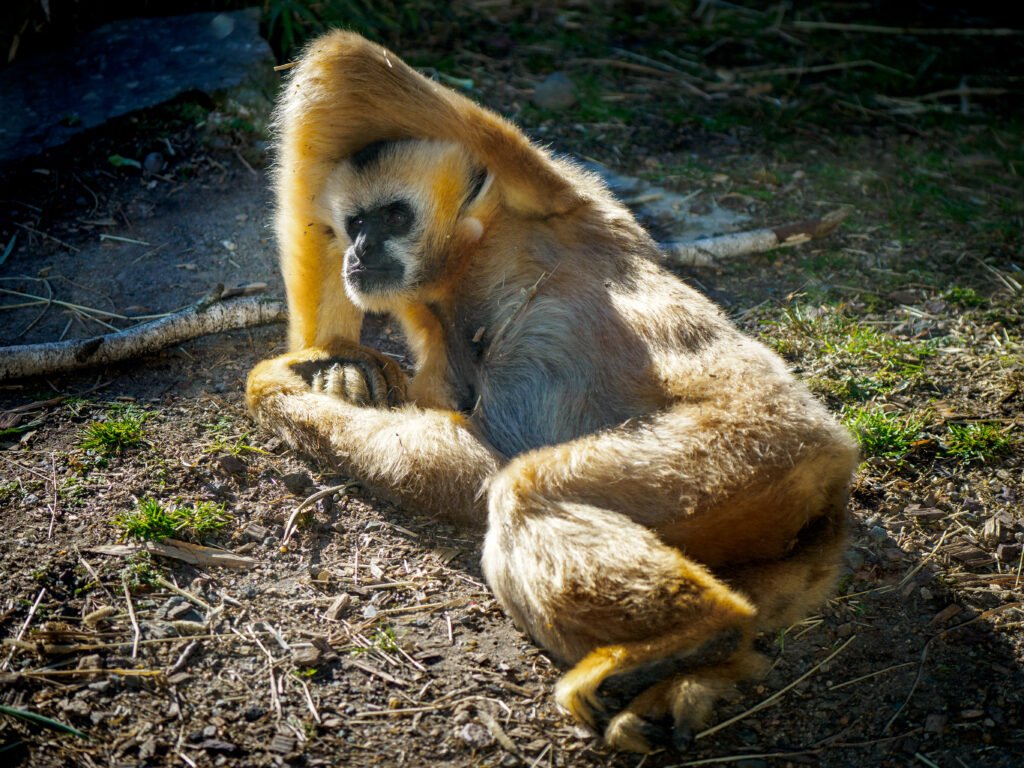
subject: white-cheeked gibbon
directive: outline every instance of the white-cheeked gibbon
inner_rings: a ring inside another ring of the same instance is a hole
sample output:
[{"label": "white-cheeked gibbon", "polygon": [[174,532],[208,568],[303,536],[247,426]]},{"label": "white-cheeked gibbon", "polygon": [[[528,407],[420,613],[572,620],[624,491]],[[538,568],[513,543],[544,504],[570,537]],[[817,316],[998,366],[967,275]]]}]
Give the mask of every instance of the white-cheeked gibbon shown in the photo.
[{"label": "white-cheeked gibbon", "polygon": [[[568,670],[556,687],[556,701],[618,748],[643,752],[666,745],[683,747],[723,693],[764,666],[752,643],[757,633],[793,622],[824,601],[834,583],[843,552],[849,479],[858,459],[854,442],[771,350],[740,333],[709,300],[660,267],[658,246],[599,179],[534,145],[506,120],[415,72],[391,52],[352,33],[334,32],[312,43],[290,76],[279,105],[276,228],[289,309],[289,353],[260,363],[247,378],[247,404],[259,422],[398,505],[485,530],[482,566],[488,584],[515,623]],[[358,343],[364,312],[388,312],[401,323],[416,365],[410,380],[391,359]]]}]

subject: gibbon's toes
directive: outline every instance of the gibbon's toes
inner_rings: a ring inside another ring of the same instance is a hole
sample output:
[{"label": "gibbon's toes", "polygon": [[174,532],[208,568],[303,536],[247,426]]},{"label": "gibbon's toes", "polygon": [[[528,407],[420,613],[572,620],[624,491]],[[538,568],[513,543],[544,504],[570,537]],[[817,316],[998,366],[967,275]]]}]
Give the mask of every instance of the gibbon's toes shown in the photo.
[{"label": "gibbon's toes", "polygon": [[717,633],[703,644],[677,648],[668,655],[638,662],[630,646],[609,646],[592,651],[560,680],[555,689],[556,700],[575,717],[600,733],[616,748],[642,752],[661,747],[687,743],[692,727],[701,723],[708,713],[716,696],[711,688],[701,684],[700,679],[716,666],[727,662],[741,646],[744,634],[738,628]]},{"label": "gibbon's toes", "polygon": [[386,407],[392,404],[397,395],[395,386],[388,380],[382,366],[373,358],[368,356],[364,358],[332,357],[326,359],[305,361],[294,363],[291,367],[308,382],[312,391],[337,397],[355,405]]},{"label": "gibbon's toes", "polygon": [[741,630],[735,629],[717,634],[702,645],[680,649],[667,656],[650,660],[636,665],[628,669],[608,674],[597,687],[596,693],[602,709],[611,712],[621,712],[643,692],[685,671],[722,662],[738,649],[742,636]]},{"label": "gibbon's toes", "polygon": [[355,405],[364,406],[375,404],[366,378],[356,365],[335,363],[325,370],[319,371],[313,375],[311,387],[314,392],[326,394],[345,400]]},{"label": "gibbon's toes", "polygon": [[604,742],[616,750],[646,753],[658,749],[670,749],[682,752],[691,747],[695,728],[703,723],[717,694],[696,680],[702,673],[698,671],[692,676],[681,676],[661,682],[649,688],[633,700],[628,707],[610,720],[604,731]]},{"label": "gibbon's toes", "polygon": [[653,721],[629,711],[620,713],[611,719],[604,731],[603,736],[604,743],[616,750],[640,753],[648,753],[659,749],[674,748],[672,719],[665,717]]},{"label": "gibbon's toes", "polygon": [[663,717],[653,720],[638,715],[630,711],[626,711],[619,714],[610,721],[604,732],[603,739],[604,743],[615,750],[634,752],[643,754],[663,749],[685,752],[692,746],[694,735],[694,728],[688,722],[674,723],[670,717]]}]

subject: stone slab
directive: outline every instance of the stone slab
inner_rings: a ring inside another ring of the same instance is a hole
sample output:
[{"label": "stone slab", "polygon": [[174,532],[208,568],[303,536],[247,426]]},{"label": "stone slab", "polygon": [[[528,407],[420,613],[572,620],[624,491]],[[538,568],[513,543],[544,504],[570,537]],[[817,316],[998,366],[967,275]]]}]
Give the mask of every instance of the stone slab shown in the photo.
[{"label": "stone slab", "polygon": [[71,47],[22,60],[0,71],[0,161],[18,160],[63,144],[73,136],[122,115],[164,103],[190,90],[211,94],[271,78],[274,62],[271,48],[259,34],[259,10],[254,8],[226,13],[201,13],[182,16],[123,20],[102,26],[78,39]]}]

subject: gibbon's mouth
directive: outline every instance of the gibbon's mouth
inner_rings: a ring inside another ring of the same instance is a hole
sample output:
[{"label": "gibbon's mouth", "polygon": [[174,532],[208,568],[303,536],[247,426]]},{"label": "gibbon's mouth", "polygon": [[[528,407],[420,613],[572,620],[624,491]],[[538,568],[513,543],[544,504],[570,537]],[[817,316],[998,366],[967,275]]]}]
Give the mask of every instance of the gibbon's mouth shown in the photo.
[{"label": "gibbon's mouth", "polygon": [[396,260],[388,259],[380,263],[368,264],[362,261],[352,253],[346,254],[344,274],[345,281],[353,288],[361,293],[367,294],[400,288],[405,278],[405,266]]}]

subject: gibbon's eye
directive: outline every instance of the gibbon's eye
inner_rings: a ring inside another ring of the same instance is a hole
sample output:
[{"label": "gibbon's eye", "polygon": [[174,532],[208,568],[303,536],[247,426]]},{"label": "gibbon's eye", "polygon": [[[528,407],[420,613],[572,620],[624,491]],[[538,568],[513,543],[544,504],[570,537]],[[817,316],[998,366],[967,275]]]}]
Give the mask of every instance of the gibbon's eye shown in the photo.
[{"label": "gibbon's eye", "polygon": [[414,217],[413,211],[409,205],[402,201],[396,201],[384,207],[382,211],[382,218],[385,227],[390,236],[400,236],[406,234],[411,230]]},{"label": "gibbon's eye", "polygon": [[347,217],[345,228],[346,228],[346,232],[352,241],[356,240],[365,223],[365,218],[361,215]]}]

